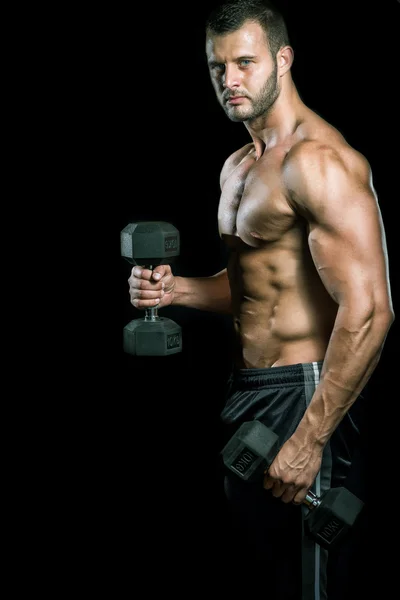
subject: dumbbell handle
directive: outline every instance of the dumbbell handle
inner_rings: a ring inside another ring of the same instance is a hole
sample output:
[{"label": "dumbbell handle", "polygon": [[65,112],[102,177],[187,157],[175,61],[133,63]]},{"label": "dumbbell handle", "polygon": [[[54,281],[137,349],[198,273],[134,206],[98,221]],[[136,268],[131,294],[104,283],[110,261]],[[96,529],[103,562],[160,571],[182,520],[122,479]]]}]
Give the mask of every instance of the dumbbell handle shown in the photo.
[{"label": "dumbbell handle", "polygon": [[[152,307],[145,309],[145,318],[144,316],[145,321],[157,321],[159,318],[157,305],[156,307]],[[153,265],[144,266],[145,269],[153,270]]]},{"label": "dumbbell handle", "polygon": [[157,307],[153,307],[145,309],[145,315],[144,320],[147,321],[156,321],[159,319]]},{"label": "dumbbell handle", "polygon": [[303,504],[307,505],[307,507],[311,509],[316,508],[321,504],[321,499],[317,496],[311,491],[309,489],[306,496],[303,501]]}]

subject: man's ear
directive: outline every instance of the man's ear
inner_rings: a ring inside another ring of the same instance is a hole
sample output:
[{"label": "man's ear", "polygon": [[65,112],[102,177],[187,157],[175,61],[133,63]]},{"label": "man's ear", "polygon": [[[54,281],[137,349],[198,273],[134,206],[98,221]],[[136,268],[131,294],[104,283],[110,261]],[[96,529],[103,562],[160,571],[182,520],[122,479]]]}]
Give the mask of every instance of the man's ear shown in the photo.
[{"label": "man's ear", "polygon": [[293,63],[294,57],[294,52],[292,46],[284,46],[278,51],[277,56],[277,64],[279,75],[280,76],[284,75],[291,67]]}]

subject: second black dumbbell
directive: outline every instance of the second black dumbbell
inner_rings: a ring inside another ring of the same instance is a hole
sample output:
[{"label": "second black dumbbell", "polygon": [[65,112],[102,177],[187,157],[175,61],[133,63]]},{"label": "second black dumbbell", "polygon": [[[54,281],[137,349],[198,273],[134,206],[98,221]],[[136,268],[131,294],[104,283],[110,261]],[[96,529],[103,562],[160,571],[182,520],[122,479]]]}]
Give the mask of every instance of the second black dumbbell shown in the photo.
[{"label": "second black dumbbell", "polygon": [[[344,487],[336,487],[330,489],[319,497],[309,490],[303,502],[309,509],[305,521],[306,531],[322,547],[329,549],[338,543],[355,523],[364,505],[361,500]],[[226,467],[244,481],[262,481],[279,450],[279,438],[274,432],[261,422],[256,419],[242,424],[225,446],[222,451],[223,462]]]}]

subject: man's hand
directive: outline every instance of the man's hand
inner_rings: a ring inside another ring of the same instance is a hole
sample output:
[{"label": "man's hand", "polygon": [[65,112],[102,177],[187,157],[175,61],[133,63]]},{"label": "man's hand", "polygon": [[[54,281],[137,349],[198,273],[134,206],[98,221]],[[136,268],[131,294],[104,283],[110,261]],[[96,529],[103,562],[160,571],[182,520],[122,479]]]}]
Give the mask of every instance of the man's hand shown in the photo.
[{"label": "man's hand", "polygon": [[301,504],[305,498],[315,479],[320,469],[322,459],[323,447],[319,445],[307,446],[297,440],[295,434],[285,442],[276,456],[264,478],[264,488],[272,490],[273,497],[281,497],[282,501],[286,503],[293,502],[296,504]]},{"label": "man's hand", "polygon": [[139,309],[146,309],[156,306],[160,308],[170,305],[173,301],[175,285],[175,279],[170,266],[168,264],[155,267],[153,271],[139,266],[132,267],[131,275],[128,280],[129,286],[129,292],[132,305]]}]

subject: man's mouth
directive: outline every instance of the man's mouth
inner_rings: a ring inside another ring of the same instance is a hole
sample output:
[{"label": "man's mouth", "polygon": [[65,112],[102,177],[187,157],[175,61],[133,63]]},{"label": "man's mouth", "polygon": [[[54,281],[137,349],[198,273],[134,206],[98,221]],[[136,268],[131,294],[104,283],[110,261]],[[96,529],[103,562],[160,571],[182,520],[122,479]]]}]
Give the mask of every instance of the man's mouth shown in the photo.
[{"label": "man's mouth", "polygon": [[227,103],[232,104],[238,104],[242,102],[242,101],[247,98],[243,96],[232,96],[227,98]]}]

